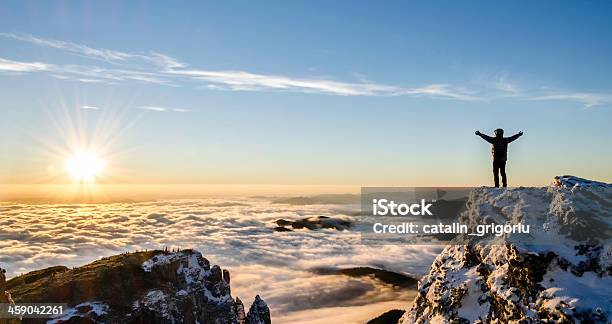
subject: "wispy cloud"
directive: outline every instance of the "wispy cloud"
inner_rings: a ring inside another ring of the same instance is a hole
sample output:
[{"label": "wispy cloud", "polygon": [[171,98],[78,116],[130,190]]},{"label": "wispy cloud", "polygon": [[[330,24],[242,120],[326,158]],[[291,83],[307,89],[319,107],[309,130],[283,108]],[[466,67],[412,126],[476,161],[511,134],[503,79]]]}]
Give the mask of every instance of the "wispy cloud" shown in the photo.
[{"label": "wispy cloud", "polygon": [[[34,45],[56,49],[93,60],[102,61],[110,65],[104,67],[89,65],[59,65],[40,62],[23,62],[0,58],[0,71],[21,72],[45,72],[58,79],[69,79],[82,82],[111,84],[131,81],[161,85],[179,86],[192,84],[196,82],[202,83],[207,89],[237,91],[285,91],[345,96],[399,96],[466,101],[493,100],[510,96],[518,99],[540,101],[567,101],[581,103],[588,107],[612,104],[612,95],[606,93],[584,92],[561,92],[527,91],[509,81],[506,73],[476,90],[450,84],[439,83],[408,87],[374,82],[359,74],[355,75],[358,82],[347,82],[324,78],[298,77],[274,74],[257,73],[239,70],[212,70],[193,68],[173,57],[153,51],[137,53],[98,48],[66,41],[42,38],[26,34],[0,33],[1,37],[29,43]],[[184,110],[160,107],[141,107],[141,109],[156,111],[172,111],[180,112]]]},{"label": "wispy cloud", "polygon": [[483,100],[483,98],[476,95],[474,91],[469,91],[459,88],[453,87],[449,85],[443,84],[436,84],[423,87],[410,89],[404,89],[403,94],[419,95],[421,96],[428,95],[438,97],[443,97],[460,100],[465,100],[469,101],[478,100]]},{"label": "wispy cloud", "polygon": [[19,72],[31,72],[48,70],[51,65],[39,62],[26,62],[16,61],[0,58],[0,71]]},{"label": "wispy cloud", "polygon": [[612,104],[612,95],[603,93],[585,92],[559,92],[555,93],[531,97],[530,100],[541,101],[568,101],[577,102],[583,104],[586,108],[590,107],[602,105]]},{"label": "wispy cloud", "polygon": [[157,112],[187,112],[191,110],[179,108],[171,108],[155,106],[141,106],[137,109],[152,111]]},{"label": "wispy cloud", "polygon": [[173,85],[173,81],[159,73],[124,69],[115,69],[101,68],[96,66],[78,65],[57,65],[38,62],[26,62],[0,58],[0,72],[18,72],[22,73],[31,72],[47,72],[53,78],[64,80],[73,80],[88,83],[100,83],[111,84],[122,81],[135,81],[166,85]]},{"label": "wispy cloud", "polygon": [[501,76],[497,78],[493,84],[493,88],[504,93],[512,95],[516,95],[520,93],[520,90],[518,86],[510,81],[508,79],[507,75],[501,75]]},{"label": "wispy cloud", "polygon": [[96,106],[84,105],[83,106],[82,104],[81,109],[90,110],[101,110],[101,108]]},{"label": "wispy cloud", "polygon": [[172,81],[168,78],[158,73],[153,72],[123,69],[103,68],[95,66],[79,65],[54,65],[48,72],[52,72],[54,77],[59,78],[78,80],[78,81],[87,82],[82,80],[97,80],[104,81],[104,83],[112,83],[124,81],[134,81],[164,85],[173,85]]},{"label": "wispy cloud", "polygon": [[85,45],[64,41],[51,39],[41,38],[26,34],[8,33],[0,33],[0,36],[26,42],[40,46],[64,50],[73,54],[110,63],[127,63],[131,60],[140,60],[146,62],[165,68],[172,68],[181,67],[184,65],[177,60],[166,55],[153,52],[147,54],[139,53],[132,53],[114,50],[94,48]]},{"label": "wispy cloud", "polygon": [[108,49],[101,49],[65,41],[37,37],[25,34],[7,33],[0,33],[0,36],[41,46],[65,51],[72,54],[116,65],[121,65],[123,68],[102,68],[94,66],[74,65],[54,66],[53,73],[66,78],[70,75],[75,75],[77,80],[84,82],[96,80],[105,80],[124,81],[131,80],[149,83],[173,85],[173,81],[198,81],[203,82],[211,89],[219,89],[241,91],[289,91],[309,93],[320,93],[344,96],[422,96],[460,100],[476,100],[480,99],[473,91],[469,92],[457,87],[445,84],[438,84],[415,87],[405,87],[376,83],[361,77],[361,82],[345,82],[327,79],[294,77],[269,74],[261,74],[237,70],[226,70],[218,71],[199,69],[187,69],[187,65],[179,60],[170,56],[156,52],[142,53],[133,53]]},{"label": "wispy cloud", "polygon": [[80,78],[76,80],[86,83],[100,83],[104,82],[103,80],[95,79]]},{"label": "wispy cloud", "polygon": [[438,84],[421,87],[409,88],[370,82],[356,83],[342,82],[324,79],[295,78],[277,75],[258,74],[242,71],[214,71],[193,69],[183,70],[170,70],[168,73],[190,77],[208,82],[209,88],[216,89],[247,91],[275,90],[296,91],[308,93],[322,93],[345,96],[425,96],[463,100],[479,100],[480,98],[472,93],[450,85]]},{"label": "wispy cloud", "polygon": [[150,111],[163,112],[167,111],[167,108],[152,106],[140,106],[142,107],[138,107],[138,109],[146,110]]}]

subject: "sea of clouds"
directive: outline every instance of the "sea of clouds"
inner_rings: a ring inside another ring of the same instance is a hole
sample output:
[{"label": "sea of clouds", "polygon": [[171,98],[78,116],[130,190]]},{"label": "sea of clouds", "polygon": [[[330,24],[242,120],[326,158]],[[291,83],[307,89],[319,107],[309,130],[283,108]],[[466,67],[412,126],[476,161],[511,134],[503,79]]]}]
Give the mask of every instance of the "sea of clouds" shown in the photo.
[{"label": "sea of clouds", "polygon": [[322,216],[349,218],[359,210],[359,205],[299,205],[273,203],[268,198],[243,198],[221,199],[205,198],[129,203],[51,205],[31,204],[0,204],[0,267],[7,269],[8,277],[54,265],[79,266],[105,256],[135,250],[170,248],[195,248],[213,263],[230,270],[232,277],[232,294],[241,298],[248,304],[259,293],[269,304],[275,322],[329,322],[332,316],[343,323],[362,322],[392,308],[405,308],[414,295],[413,291],[397,288],[370,278],[356,278],[339,275],[319,275],[313,269],[328,268],[338,269],[359,266],[376,267],[417,277],[425,273],[441,247],[401,245],[369,246],[361,244],[360,234],[354,231],[338,231],[333,229],[280,232],[273,231],[276,219],[294,220],[311,216]]}]

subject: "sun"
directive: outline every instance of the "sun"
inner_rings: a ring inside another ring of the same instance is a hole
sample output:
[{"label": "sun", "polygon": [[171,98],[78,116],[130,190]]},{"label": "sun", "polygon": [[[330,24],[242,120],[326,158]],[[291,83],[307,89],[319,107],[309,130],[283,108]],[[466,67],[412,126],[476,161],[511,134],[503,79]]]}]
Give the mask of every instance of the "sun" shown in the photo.
[{"label": "sun", "polygon": [[94,181],[100,174],[105,166],[106,162],[93,152],[84,151],[82,152],[77,152],[66,160],[65,165],[65,170],[74,180],[81,181]]}]

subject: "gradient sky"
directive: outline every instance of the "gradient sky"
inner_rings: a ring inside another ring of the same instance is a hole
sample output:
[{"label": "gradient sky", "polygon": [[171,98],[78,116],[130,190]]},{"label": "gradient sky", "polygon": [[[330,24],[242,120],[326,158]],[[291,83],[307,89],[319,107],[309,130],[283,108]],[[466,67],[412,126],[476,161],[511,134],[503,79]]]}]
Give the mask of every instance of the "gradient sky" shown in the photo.
[{"label": "gradient sky", "polygon": [[70,152],[88,147],[97,151],[107,160],[107,183],[288,184],[307,185],[471,185],[491,184],[490,146],[473,134],[477,129],[490,134],[495,128],[502,127],[510,135],[523,129],[525,136],[510,146],[508,169],[511,185],[548,184],[554,175],[569,174],[612,182],[612,59],[612,2],[539,1],[535,2],[384,2],[361,1],[175,2],[66,2],[4,1],[0,7],[0,184],[67,182],[62,166]]}]

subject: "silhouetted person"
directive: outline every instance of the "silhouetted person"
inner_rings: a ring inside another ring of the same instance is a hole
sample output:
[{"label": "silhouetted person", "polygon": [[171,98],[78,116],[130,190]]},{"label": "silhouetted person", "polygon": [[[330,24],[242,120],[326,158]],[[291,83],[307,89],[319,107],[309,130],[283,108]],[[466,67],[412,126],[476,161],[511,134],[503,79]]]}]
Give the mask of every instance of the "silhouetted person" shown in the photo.
[{"label": "silhouetted person", "polygon": [[505,167],[507,159],[507,152],[508,144],[523,135],[522,131],[512,136],[507,138],[503,137],[504,129],[497,129],[493,132],[495,133],[495,137],[491,137],[480,132],[476,130],[475,134],[481,137],[488,142],[492,144],[493,166],[494,179],[495,187],[499,187],[499,177],[498,173],[501,173],[503,187],[507,187],[507,179],[505,171]]}]

